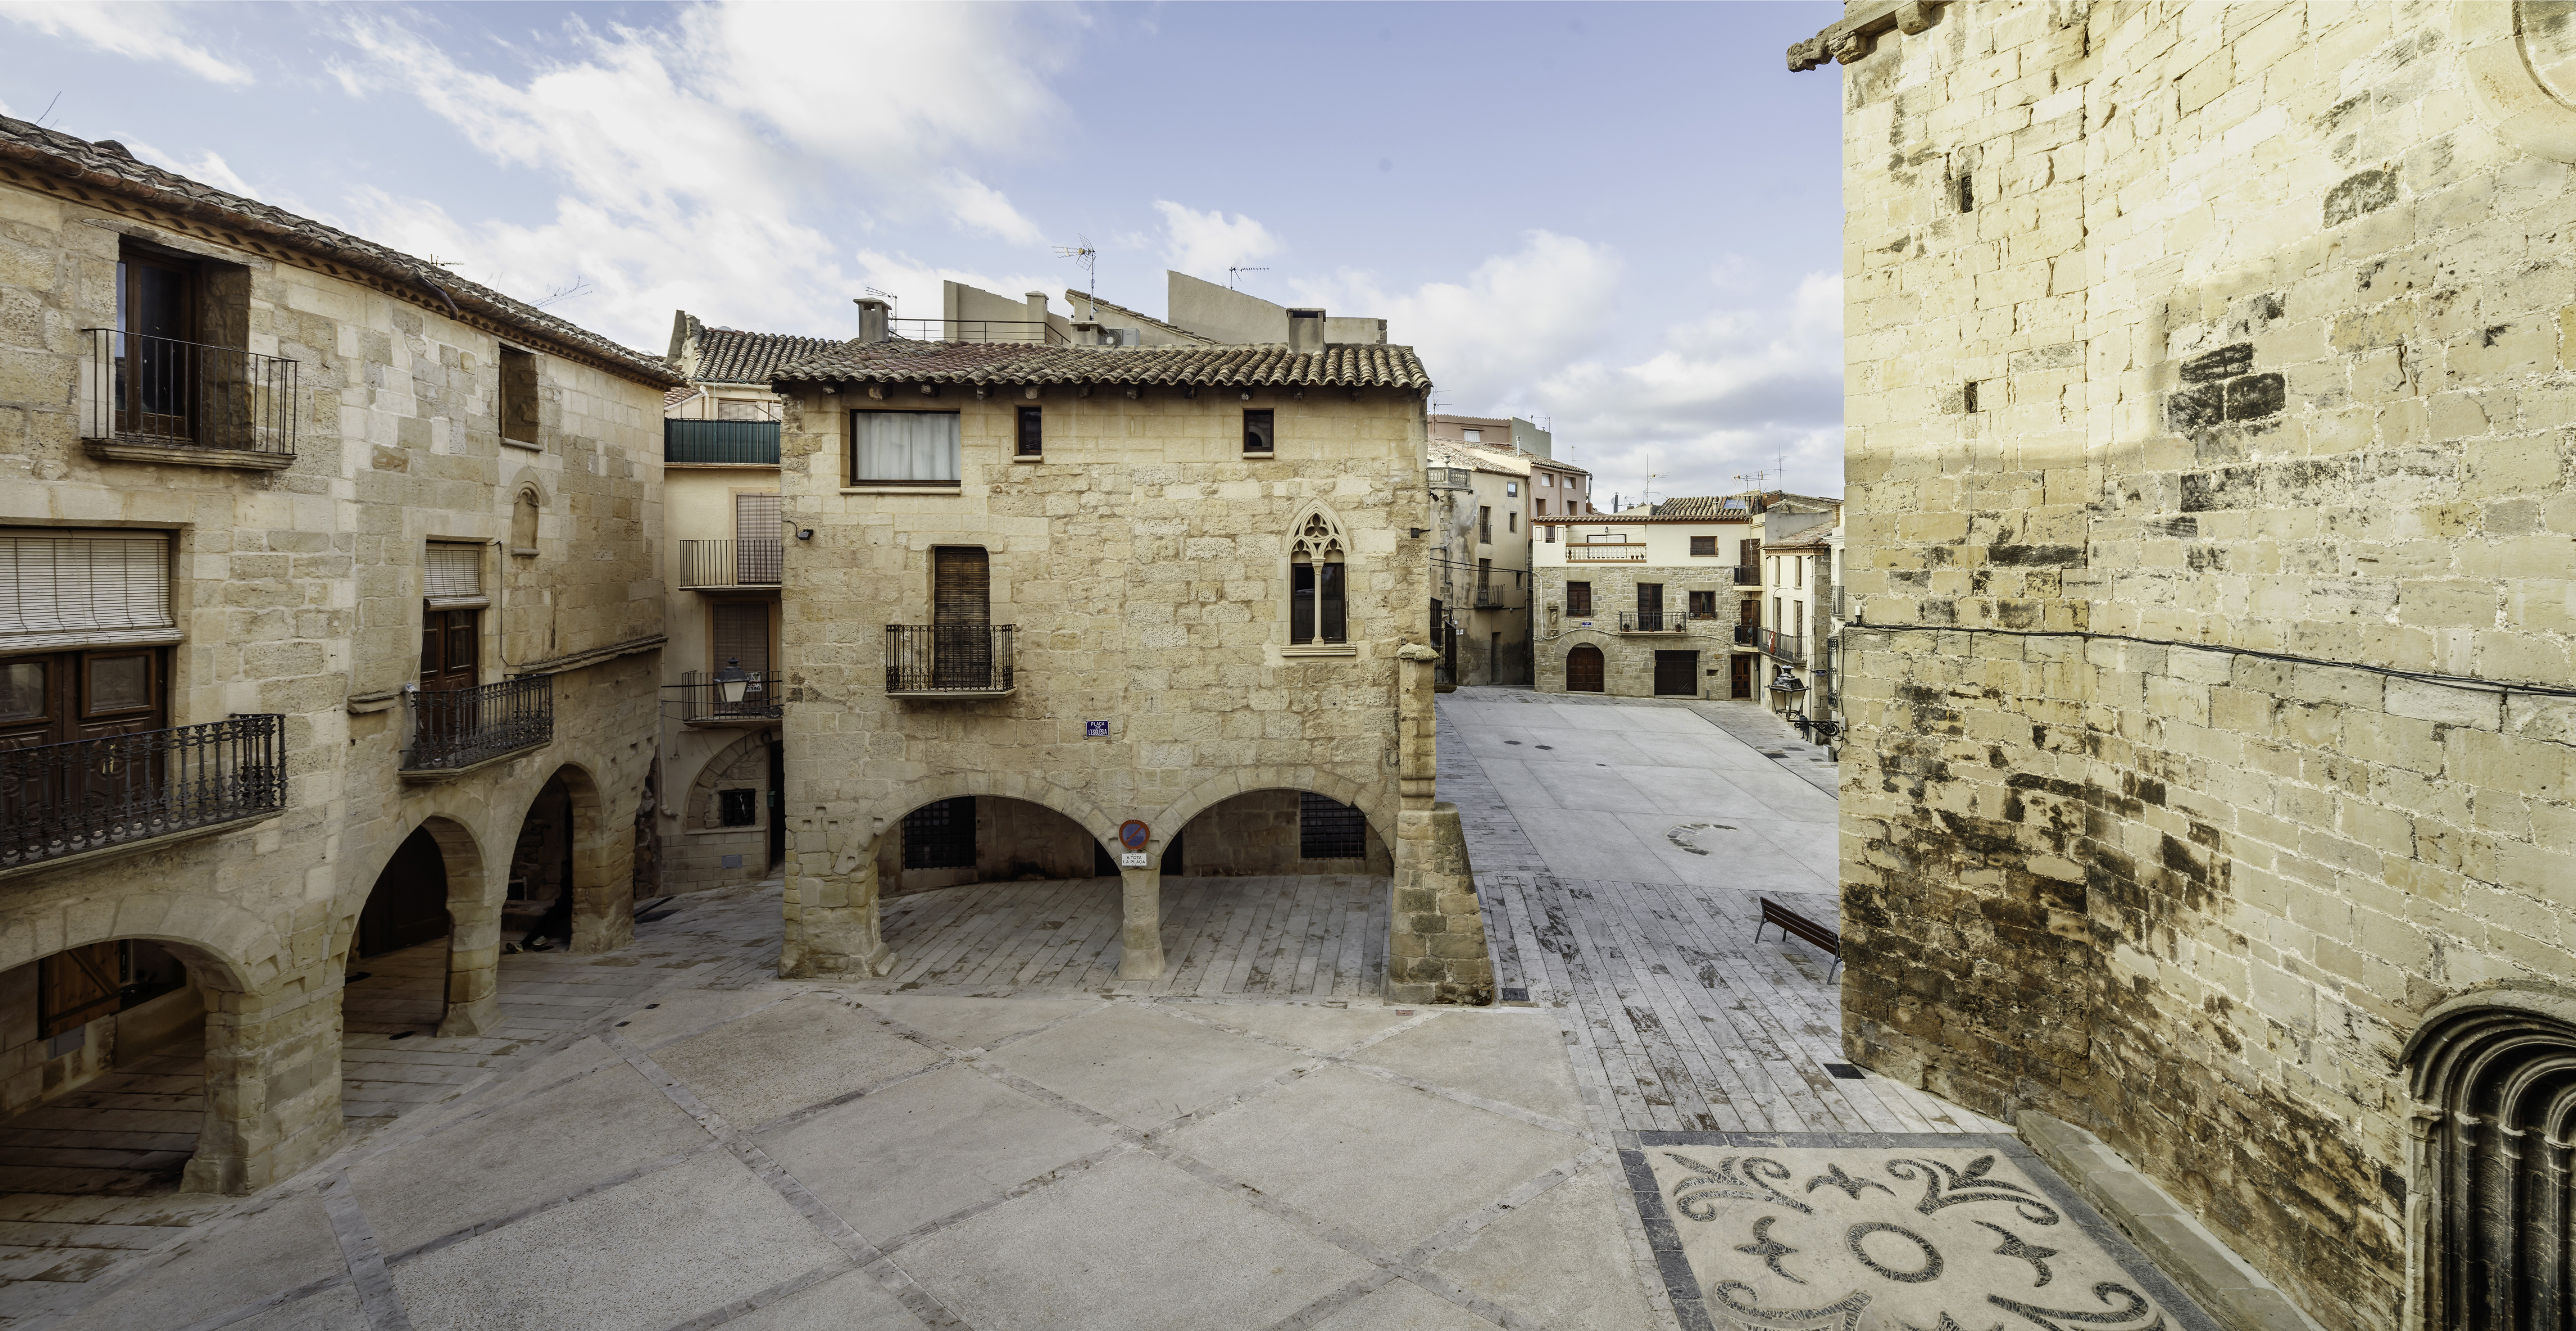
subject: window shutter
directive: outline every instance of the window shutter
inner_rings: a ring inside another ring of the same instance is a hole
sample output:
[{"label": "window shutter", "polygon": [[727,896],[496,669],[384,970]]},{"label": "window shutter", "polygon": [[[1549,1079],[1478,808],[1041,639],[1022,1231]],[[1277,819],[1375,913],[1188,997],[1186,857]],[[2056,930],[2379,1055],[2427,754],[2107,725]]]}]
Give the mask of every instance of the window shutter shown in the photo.
[{"label": "window shutter", "polygon": [[940,546],[933,549],[933,623],[945,625],[980,625],[989,623],[989,557],[983,548]]},{"label": "window shutter", "polygon": [[435,609],[458,609],[481,608],[489,604],[480,583],[482,567],[482,548],[479,544],[432,542],[427,547],[424,574],[424,595],[429,607]]},{"label": "window shutter", "polygon": [[713,664],[719,671],[730,661],[738,661],[740,669],[755,676],[766,677],[770,669],[770,608],[768,602],[719,602],[713,606]]},{"label": "window shutter", "polygon": [[763,541],[776,542],[781,540],[782,511],[780,494],[764,494],[740,494],[735,497],[736,539],[744,541]]},{"label": "window shutter", "polygon": [[169,586],[169,537],[160,533],[91,532],[33,532],[0,536],[0,653],[85,647],[174,643],[183,639],[173,619]]}]

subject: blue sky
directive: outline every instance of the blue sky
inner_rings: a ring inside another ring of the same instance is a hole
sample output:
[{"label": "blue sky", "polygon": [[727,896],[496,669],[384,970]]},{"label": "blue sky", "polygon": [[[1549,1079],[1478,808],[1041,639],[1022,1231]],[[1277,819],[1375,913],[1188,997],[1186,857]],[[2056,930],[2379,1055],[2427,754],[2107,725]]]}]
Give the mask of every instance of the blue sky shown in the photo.
[{"label": "blue sky", "polygon": [[1786,72],[1783,49],[1836,19],[1836,3],[871,5],[849,4],[91,5],[0,2],[0,110],[88,138],[119,138],[146,158],[430,257],[526,299],[572,290],[549,309],[650,352],[664,349],[674,307],[727,326],[839,336],[868,286],[935,315],[941,277],[1058,294],[1083,278],[1052,246],[1090,240],[1102,297],[1160,314],[1167,266],[1222,282],[1240,264],[1244,289],[1277,300],[1390,319],[1390,334],[1424,354],[1445,411],[1547,418],[1564,456],[1628,496],[1721,492],[1757,470],[1808,493],[1840,494],[1839,77]]}]

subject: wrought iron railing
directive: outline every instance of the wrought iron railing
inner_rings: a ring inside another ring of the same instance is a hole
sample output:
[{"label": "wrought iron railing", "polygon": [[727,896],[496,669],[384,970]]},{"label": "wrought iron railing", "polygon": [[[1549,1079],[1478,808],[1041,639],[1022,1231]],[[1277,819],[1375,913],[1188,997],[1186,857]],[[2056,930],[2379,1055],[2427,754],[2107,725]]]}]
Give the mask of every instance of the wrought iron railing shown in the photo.
[{"label": "wrought iron railing", "polygon": [[665,702],[676,706],[680,720],[692,723],[773,720],[782,717],[782,696],[776,680],[761,674],[749,674],[739,701],[725,702],[722,687],[709,672],[683,672],[681,684],[661,686]]},{"label": "wrought iron railing", "polygon": [[779,465],[781,423],[774,421],[741,421],[665,419],[665,462],[685,464]]},{"label": "wrought iron railing", "polygon": [[688,540],[680,542],[682,589],[780,585],[783,539],[746,539],[742,540]]},{"label": "wrought iron railing", "polygon": [[1772,629],[1762,629],[1760,635],[1759,648],[1765,654],[1792,664],[1804,663],[1805,657],[1803,650],[1795,637]]},{"label": "wrought iron railing", "polygon": [[202,724],[0,751],[0,868],[9,868],[272,814],[284,809],[286,798],[282,716],[259,714]]},{"label": "wrought iron railing", "polygon": [[889,694],[1008,691],[1014,687],[1013,641],[1015,625],[887,625],[886,688]]},{"label": "wrought iron railing", "polygon": [[1760,586],[1760,568],[1756,565],[1739,565],[1733,571],[1733,583],[1739,586]]},{"label": "wrought iron railing", "polygon": [[1738,623],[1734,628],[1733,639],[1736,644],[1747,646],[1758,646],[1760,630],[1758,625],[1751,623]]},{"label": "wrought iron railing", "polygon": [[1510,589],[1488,586],[1475,588],[1473,602],[1475,608],[1511,608]]},{"label": "wrought iron railing", "polygon": [[889,328],[895,336],[917,340],[951,343],[1020,343],[1066,345],[1070,340],[1050,322],[1021,320],[888,319]]},{"label": "wrought iron railing", "polygon": [[1682,611],[1627,611],[1619,613],[1619,631],[1626,633],[1685,632],[1687,627],[1688,615]]},{"label": "wrought iron railing", "polygon": [[1570,562],[1644,562],[1648,546],[1643,542],[1571,541],[1565,547],[1565,557]]},{"label": "wrought iron railing", "polygon": [[296,431],[297,362],[289,359],[106,328],[83,329],[91,344],[87,374],[88,438],[163,446],[223,449],[293,457]]},{"label": "wrought iron railing", "polygon": [[1429,466],[1427,470],[1429,487],[1435,489],[1465,490],[1472,487],[1472,469],[1440,466]]},{"label": "wrought iron railing", "polygon": [[551,675],[528,675],[485,686],[448,690],[409,690],[406,695],[413,716],[412,741],[402,756],[401,769],[409,773],[465,768],[502,755],[547,744],[554,738]]}]

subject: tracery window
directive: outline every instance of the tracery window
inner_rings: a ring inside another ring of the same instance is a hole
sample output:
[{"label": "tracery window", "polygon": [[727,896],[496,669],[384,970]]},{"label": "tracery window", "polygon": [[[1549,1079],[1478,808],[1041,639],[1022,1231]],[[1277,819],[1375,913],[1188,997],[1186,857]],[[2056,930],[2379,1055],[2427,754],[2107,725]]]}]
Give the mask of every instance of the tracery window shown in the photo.
[{"label": "tracery window", "polygon": [[1338,524],[1319,510],[1305,517],[1292,539],[1290,558],[1291,589],[1290,608],[1291,644],[1347,643],[1346,578],[1344,557],[1347,546]]}]

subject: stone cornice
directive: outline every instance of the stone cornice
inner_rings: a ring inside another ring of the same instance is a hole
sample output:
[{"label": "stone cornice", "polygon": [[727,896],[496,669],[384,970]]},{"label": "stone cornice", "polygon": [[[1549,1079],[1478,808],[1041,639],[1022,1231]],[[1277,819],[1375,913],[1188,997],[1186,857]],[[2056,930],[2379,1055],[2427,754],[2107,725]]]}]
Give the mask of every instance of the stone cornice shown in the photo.
[{"label": "stone cornice", "polygon": [[1877,0],[1848,11],[1845,19],[1805,41],[1791,45],[1787,51],[1788,68],[1795,73],[1813,69],[1829,60],[1848,65],[1870,54],[1878,37],[1892,31],[1913,35],[1929,29],[1939,9],[1951,0]]}]

